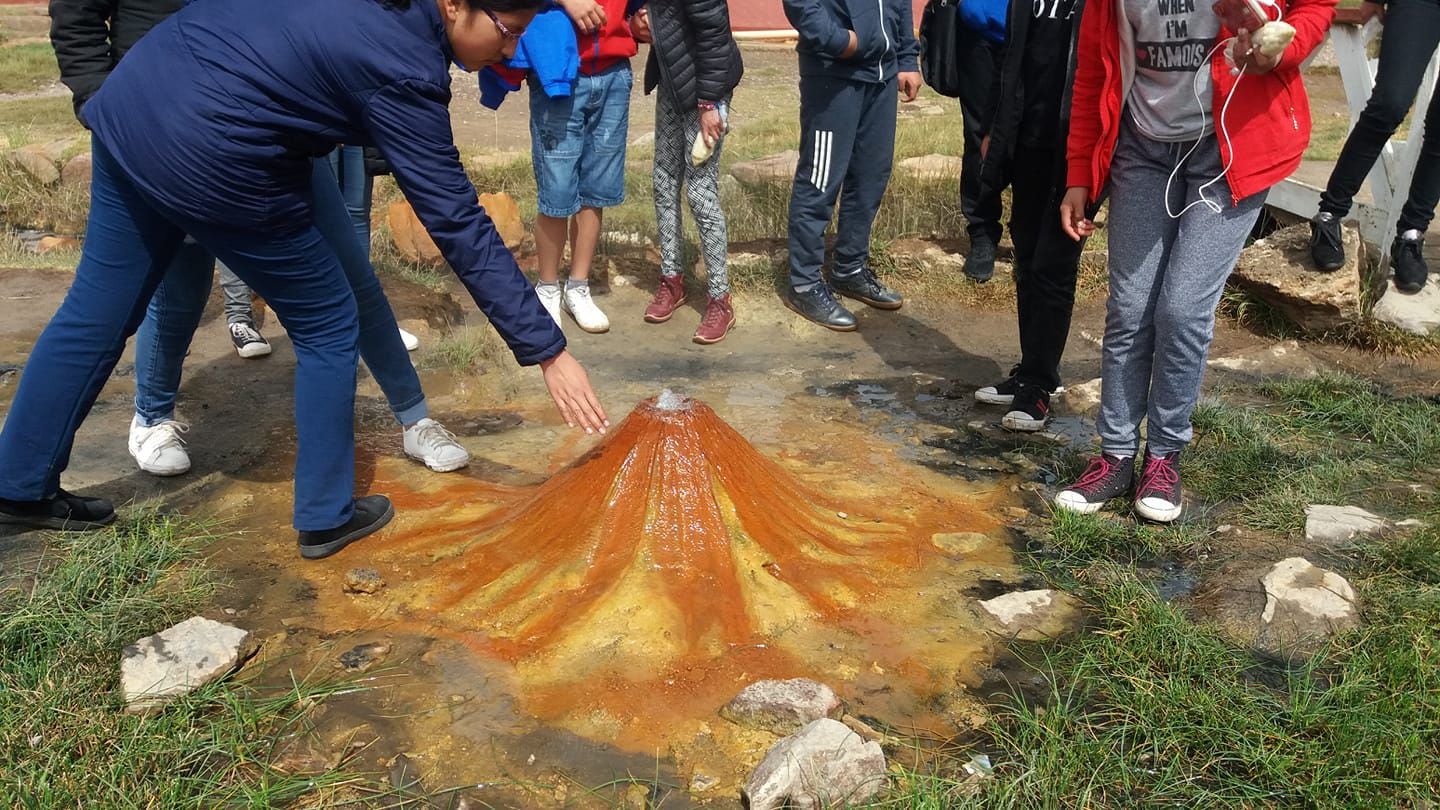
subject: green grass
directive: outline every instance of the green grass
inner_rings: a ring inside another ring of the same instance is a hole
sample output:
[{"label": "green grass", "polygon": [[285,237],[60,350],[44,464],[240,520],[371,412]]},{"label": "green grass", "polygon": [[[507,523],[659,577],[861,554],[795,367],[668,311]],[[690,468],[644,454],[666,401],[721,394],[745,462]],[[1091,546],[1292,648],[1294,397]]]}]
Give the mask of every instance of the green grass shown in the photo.
[{"label": "green grass", "polygon": [[277,806],[338,781],[336,775],[292,776],[277,771],[272,760],[288,735],[304,734],[307,712],[339,686],[298,682],[282,688],[266,688],[244,680],[212,684],[148,718],[125,714],[117,686],[120,651],[124,645],[194,614],[216,587],[198,561],[200,552],[215,536],[207,526],[144,512],[113,530],[94,535],[62,535],[46,541],[45,553],[29,572],[18,572],[10,559],[0,593],[0,773],[0,807],[162,807]]},{"label": "green grass", "polygon": [[464,327],[449,332],[435,340],[428,342],[422,353],[421,366],[430,369],[442,369],[454,375],[462,375],[478,373],[500,364],[507,351],[505,345],[493,329],[487,325],[475,327]]},{"label": "green grass", "polygon": [[24,43],[0,46],[0,93],[20,93],[38,90],[57,81],[59,77],[58,66],[53,48],[47,43]]},{"label": "green grass", "polygon": [[33,143],[40,143],[72,137],[83,138],[87,133],[75,118],[72,102],[68,95],[50,97],[14,99],[0,102],[0,122],[4,122],[5,132],[12,147]]},{"label": "green grass", "polygon": [[[995,775],[977,796],[967,795],[957,756],[901,779],[901,789],[878,806],[910,808],[1208,807],[1421,807],[1440,798],[1440,531],[1440,430],[1440,403],[1420,398],[1394,398],[1364,379],[1335,376],[1265,383],[1251,390],[1230,392],[1230,404],[1208,403],[1196,415],[1197,439],[1184,465],[1192,495],[1217,507],[1175,527],[1149,527],[1122,517],[1056,515],[1033,559],[1041,574],[1083,599],[1092,615],[1089,627],[1067,641],[1016,648],[1046,684],[1040,700],[1009,699],[997,709],[981,744],[995,762]],[[1324,563],[1345,573],[1360,595],[1365,624],[1306,661],[1284,666],[1236,644],[1192,604],[1162,602],[1135,563],[1156,557],[1194,561],[1224,547],[1209,538],[1217,521],[1302,538],[1302,506],[1315,501],[1359,504],[1394,518],[1418,517],[1424,527],[1367,541],[1351,552],[1328,551]]]}]

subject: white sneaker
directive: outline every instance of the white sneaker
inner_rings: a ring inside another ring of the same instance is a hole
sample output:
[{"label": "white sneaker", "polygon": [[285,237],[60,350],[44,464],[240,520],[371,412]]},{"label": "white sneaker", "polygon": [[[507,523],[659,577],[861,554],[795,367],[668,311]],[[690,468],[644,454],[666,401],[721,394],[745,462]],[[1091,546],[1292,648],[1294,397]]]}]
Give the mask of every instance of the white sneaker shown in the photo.
[{"label": "white sneaker", "polygon": [[180,435],[188,430],[188,425],[172,420],[165,421],[152,427],[143,426],[138,415],[132,419],[128,444],[129,451],[141,470],[152,475],[166,477],[180,475],[190,470],[191,462]]},{"label": "white sneaker", "polygon": [[593,302],[588,285],[571,288],[567,286],[564,291],[562,301],[565,311],[569,312],[576,322],[584,331],[592,333],[603,333],[610,329],[608,318]]},{"label": "white sneaker", "polygon": [[437,472],[448,472],[460,469],[468,465],[471,457],[468,451],[456,441],[455,436],[433,419],[425,418],[405,430],[403,435],[405,452],[407,456],[423,463],[431,470]]},{"label": "white sneaker", "polygon": [[420,346],[420,342],[417,336],[399,327],[398,331],[407,352],[415,352]]},{"label": "white sneaker", "polygon": [[554,284],[538,283],[535,288],[542,304],[553,319],[558,327],[563,329],[561,311],[562,307],[563,289],[561,284]]}]

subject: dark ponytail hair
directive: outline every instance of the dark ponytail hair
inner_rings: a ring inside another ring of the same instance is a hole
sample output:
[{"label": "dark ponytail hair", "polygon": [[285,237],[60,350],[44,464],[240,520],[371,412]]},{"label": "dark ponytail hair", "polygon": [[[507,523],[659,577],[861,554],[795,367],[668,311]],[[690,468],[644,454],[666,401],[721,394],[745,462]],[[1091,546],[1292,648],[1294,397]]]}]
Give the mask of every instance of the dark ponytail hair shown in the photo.
[{"label": "dark ponytail hair", "polygon": [[[550,0],[463,0],[471,9],[477,11],[485,10],[495,13],[506,13],[536,11],[543,7]],[[400,10],[405,10],[409,8],[414,0],[379,0],[383,5]],[[422,2],[432,2],[432,0],[418,0]]]}]

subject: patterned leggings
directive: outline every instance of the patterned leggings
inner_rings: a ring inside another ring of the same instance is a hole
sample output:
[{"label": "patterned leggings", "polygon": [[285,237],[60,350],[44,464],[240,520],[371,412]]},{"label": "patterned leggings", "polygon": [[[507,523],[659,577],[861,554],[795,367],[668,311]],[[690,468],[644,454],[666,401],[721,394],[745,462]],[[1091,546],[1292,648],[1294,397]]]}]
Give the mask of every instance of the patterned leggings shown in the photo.
[{"label": "patterned leggings", "polygon": [[655,153],[653,175],[653,191],[661,252],[661,271],[663,276],[672,277],[682,274],[681,183],[685,185],[691,211],[699,232],[709,294],[714,299],[730,293],[727,267],[728,235],[719,195],[718,180],[722,143],[717,144],[711,157],[701,166],[693,166],[690,159],[691,148],[699,129],[700,113],[694,109],[682,111],[677,108],[671,93],[662,87],[657,94]]}]

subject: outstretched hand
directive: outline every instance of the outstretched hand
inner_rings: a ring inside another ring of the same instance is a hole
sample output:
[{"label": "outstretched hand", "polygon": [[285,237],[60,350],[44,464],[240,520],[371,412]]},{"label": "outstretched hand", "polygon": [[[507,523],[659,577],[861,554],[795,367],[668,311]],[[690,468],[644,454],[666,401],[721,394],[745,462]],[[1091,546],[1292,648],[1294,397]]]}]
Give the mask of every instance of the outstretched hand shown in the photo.
[{"label": "outstretched hand", "polygon": [[562,416],[570,427],[582,426],[586,433],[605,433],[609,425],[608,419],[593,390],[583,368],[568,351],[562,350],[559,354],[539,364],[548,390]]}]

